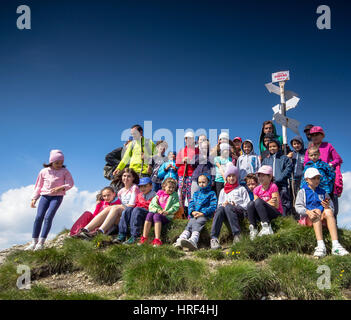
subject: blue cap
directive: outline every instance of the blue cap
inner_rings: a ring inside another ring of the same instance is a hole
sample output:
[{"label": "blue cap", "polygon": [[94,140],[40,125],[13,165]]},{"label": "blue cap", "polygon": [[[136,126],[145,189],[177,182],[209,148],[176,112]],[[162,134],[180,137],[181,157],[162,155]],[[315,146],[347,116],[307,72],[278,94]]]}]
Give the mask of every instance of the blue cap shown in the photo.
[{"label": "blue cap", "polygon": [[151,183],[152,185],[152,179],[151,181],[150,177],[145,177],[141,178],[139,182],[139,186],[146,185],[146,184],[150,184]]}]

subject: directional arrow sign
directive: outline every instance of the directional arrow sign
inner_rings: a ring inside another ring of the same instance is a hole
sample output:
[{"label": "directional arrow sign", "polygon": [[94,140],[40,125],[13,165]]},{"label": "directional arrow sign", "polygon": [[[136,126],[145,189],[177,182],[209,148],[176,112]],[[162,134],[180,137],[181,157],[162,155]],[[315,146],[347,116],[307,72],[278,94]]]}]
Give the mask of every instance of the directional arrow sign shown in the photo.
[{"label": "directional arrow sign", "polygon": [[294,119],[288,118],[284,116],[279,113],[275,113],[273,117],[274,120],[278,123],[289,128],[297,134],[299,134],[299,130],[298,129],[300,122]]},{"label": "directional arrow sign", "polygon": [[[266,83],[265,85],[267,89],[270,93],[274,93],[278,95],[280,95],[280,88],[272,83]],[[285,100],[289,100],[294,97],[297,97],[298,95],[298,94],[292,91],[286,90],[285,93]]]},{"label": "directional arrow sign", "polygon": [[[294,96],[294,97],[287,101],[286,104],[286,111],[290,110],[291,109],[295,108],[298,103],[300,99]],[[276,104],[272,109],[274,113],[280,112],[280,104]]]},{"label": "directional arrow sign", "polygon": [[265,85],[267,89],[271,94],[272,92],[278,95],[280,95],[280,88],[272,83],[266,83]]}]

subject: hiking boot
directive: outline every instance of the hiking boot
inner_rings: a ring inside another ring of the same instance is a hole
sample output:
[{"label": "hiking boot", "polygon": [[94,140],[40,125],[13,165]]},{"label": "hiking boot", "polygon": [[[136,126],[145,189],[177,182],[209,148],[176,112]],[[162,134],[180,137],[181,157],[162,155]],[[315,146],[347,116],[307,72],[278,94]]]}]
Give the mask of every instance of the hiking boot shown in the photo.
[{"label": "hiking boot", "polygon": [[235,234],[237,235],[234,235],[233,241],[233,245],[241,241],[241,235],[239,234]]},{"label": "hiking boot", "polygon": [[332,254],[335,255],[343,256],[349,254],[349,252],[339,244],[337,245],[335,245],[332,249]]},{"label": "hiking boot", "polygon": [[36,251],[44,249],[44,244],[42,243],[37,243],[35,247],[34,251]]},{"label": "hiking boot", "polygon": [[123,242],[123,244],[132,245],[130,244],[134,244],[138,241],[137,240],[134,236],[131,236],[128,240]]},{"label": "hiking boot", "polygon": [[177,249],[182,249],[181,240],[183,239],[178,238],[174,244],[173,242],[173,246]]},{"label": "hiking boot", "polygon": [[138,245],[140,245],[147,244],[147,240],[148,238],[143,236],[140,238],[140,242],[139,240]]},{"label": "hiking boot", "polygon": [[210,243],[211,249],[215,250],[217,249],[221,249],[221,245],[219,244],[219,240],[216,238],[212,238],[210,241]]},{"label": "hiking boot", "polygon": [[189,251],[194,251],[198,249],[197,244],[193,241],[190,239],[181,239],[181,247],[184,247],[189,249]]},{"label": "hiking boot", "polygon": [[313,256],[317,258],[322,258],[326,256],[326,248],[321,246],[317,246],[315,249],[314,255]]},{"label": "hiking boot", "polygon": [[251,223],[249,227],[250,233],[250,240],[254,240],[256,237],[258,233],[258,231]]},{"label": "hiking boot", "polygon": [[118,236],[112,240],[112,243],[119,244],[121,244],[125,242],[126,238],[126,236],[122,234],[118,234]]},{"label": "hiking boot", "polygon": [[158,247],[162,245],[163,244],[161,240],[156,238],[152,241],[151,245],[152,243],[153,247]]},{"label": "hiking boot", "polygon": [[262,223],[261,221],[262,228],[260,232],[258,234],[259,238],[260,237],[264,235],[269,235],[273,234],[273,231],[270,230],[270,225],[266,222]]}]

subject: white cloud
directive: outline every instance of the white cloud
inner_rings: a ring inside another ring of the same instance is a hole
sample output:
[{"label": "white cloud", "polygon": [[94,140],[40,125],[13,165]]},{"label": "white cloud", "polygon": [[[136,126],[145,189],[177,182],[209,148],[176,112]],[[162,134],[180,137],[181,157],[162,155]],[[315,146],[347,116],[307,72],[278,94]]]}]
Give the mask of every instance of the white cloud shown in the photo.
[{"label": "white cloud", "polygon": [[[0,250],[7,248],[15,244],[22,244],[31,240],[31,234],[35,217],[38,209],[30,208],[31,197],[34,189],[34,185],[30,185],[23,187],[9,190],[0,195]],[[56,234],[66,228],[70,229],[73,224],[80,215],[85,211],[94,208],[96,192],[80,191],[75,186],[67,192],[59,209],[55,215],[49,237],[50,239]]]}]

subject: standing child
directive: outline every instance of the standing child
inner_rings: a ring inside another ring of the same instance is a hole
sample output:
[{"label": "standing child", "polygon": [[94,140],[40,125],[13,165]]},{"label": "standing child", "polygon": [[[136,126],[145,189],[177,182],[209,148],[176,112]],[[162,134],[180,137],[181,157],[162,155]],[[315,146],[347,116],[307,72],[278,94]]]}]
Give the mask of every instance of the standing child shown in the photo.
[{"label": "standing child", "polygon": [[[335,169],[335,174],[336,174],[335,178],[334,191],[330,195],[334,205],[334,214],[336,218],[338,211],[338,199],[341,195],[343,190],[343,178],[341,172],[341,165],[343,161],[339,154],[337,153],[335,149],[331,144],[327,142],[323,142],[325,135],[324,130],[319,126],[315,126],[310,129],[310,134],[312,141],[312,145],[318,147],[320,152],[320,156],[321,160],[325,162]],[[305,157],[305,165],[310,159],[307,151]]]},{"label": "standing child", "polygon": [[230,162],[227,166],[225,172],[225,179],[226,183],[223,189],[221,190],[218,201],[218,207],[214,215],[211,231],[211,242],[210,240],[211,249],[217,249],[221,248],[218,237],[219,237],[222,225],[226,218],[228,221],[234,238],[233,243],[240,241],[241,237],[241,231],[239,221],[241,219],[245,216],[247,207],[250,201],[248,193],[246,189],[238,184],[239,174],[238,169]]},{"label": "standing child", "polygon": [[305,170],[304,177],[307,182],[299,192],[296,199],[295,208],[300,217],[299,223],[308,226],[313,226],[317,241],[317,247],[315,248],[314,257],[321,258],[326,255],[326,249],[323,237],[322,227],[326,220],[327,225],[332,241],[332,254],[342,256],[348,254],[348,251],[344,249],[338,241],[338,238],[336,222],[333,212],[333,205],[327,192],[318,186],[319,184],[321,175],[317,169],[312,167]]},{"label": "standing child", "polygon": [[198,182],[199,190],[194,193],[194,195],[189,204],[188,213],[189,214],[188,218],[190,219],[185,229],[173,245],[177,248],[183,248],[185,247],[192,251],[193,250],[197,250],[197,244],[199,239],[200,233],[203,228],[205,224],[212,216],[216,209],[217,203],[217,198],[215,192],[211,190],[211,175],[204,173],[198,177]]},{"label": "standing child", "polygon": [[286,156],[283,153],[280,147],[280,144],[278,140],[271,140],[268,145],[270,155],[262,161],[262,165],[268,165],[272,167],[273,171],[273,176],[275,180],[275,183],[278,187],[283,209],[283,215],[286,216],[291,208],[292,208],[292,204],[289,190],[288,188],[289,184],[288,180],[291,176],[291,173],[293,168],[291,160]]},{"label": "standing child", "polygon": [[230,148],[229,144],[225,143],[221,143],[220,145],[221,155],[214,158],[214,163],[216,167],[215,185],[216,191],[216,196],[218,197],[220,193],[220,192],[223,188],[225,183],[225,170],[227,163],[232,162],[232,158],[229,155],[229,148]]},{"label": "standing child", "polygon": [[200,175],[204,174],[208,174],[211,178],[210,185],[214,187],[214,178],[215,180],[214,173],[215,169],[213,165],[213,161],[214,161],[213,157],[209,155],[210,144],[206,136],[200,134],[198,144],[199,150],[199,154],[195,155],[195,163],[196,167],[193,173],[192,177],[191,198],[193,198],[194,193],[199,190],[198,179]]},{"label": "standing child", "polygon": [[146,217],[146,222],[145,220],[143,235],[140,240],[139,245],[143,244],[147,241],[150,230],[153,223],[154,225],[155,237],[151,244],[155,247],[162,245],[161,236],[161,232],[162,226],[166,224],[172,220],[174,215],[179,209],[180,207],[178,194],[176,190],[177,186],[177,181],[171,178],[167,178],[162,184],[162,190],[159,190],[156,195],[152,200],[149,206],[149,212]]},{"label": "standing child", "polygon": [[255,154],[252,141],[250,140],[245,140],[242,145],[242,149],[243,153],[238,159],[236,165],[239,171],[239,182],[242,186],[246,184],[245,178],[248,174],[252,173],[256,173],[260,166],[260,161],[258,155]]},{"label": "standing child", "polygon": [[241,148],[242,144],[242,140],[240,137],[236,137],[232,140],[233,142],[233,146],[234,146],[232,150],[231,155],[233,165],[236,166],[238,158],[242,155],[243,155],[242,149]]},{"label": "standing child", "polygon": [[152,183],[153,187],[153,191],[157,192],[157,191],[161,189],[161,187],[162,179],[159,178],[158,173],[159,170],[162,165],[167,159],[165,156],[165,152],[168,147],[168,145],[166,141],[161,140],[156,142],[156,146],[157,154],[152,157],[152,160],[151,165],[153,169],[151,176]]},{"label": "standing child", "polygon": [[293,151],[288,154],[287,156],[292,160],[293,170],[293,180],[292,178],[293,186],[293,191],[295,196],[296,196],[298,191],[300,188],[300,186],[303,174],[304,168],[304,157],[306,150],[304,147],[304,143],[302,137],[298,136],[295,136],[290,142],[291,146],[293,147]]},{"label": "standing child", "polygon": [[[32,237],[33,238],[32,243],[24,250],[39,250],[44,248],[44,244],[51,228],[53,219],[57,211],[61,204],[66,191],[72,188],[74,184],[72,177],[70,173],[63,164],[64,162],[64,156],[61,150],[51,150],[49,160],[49,164],[44,164],[44,169],[41,170],[37,178],[34,191],[32,198],[31,205],[32,208],[36,208],[35,204],[40,197],[37,214],[34,223]],[[41,230],[41,236],[39,242],[38,239]],[[44,226],[42,230],[43,220],[44,222]]]},{"label": "standing child", "polygon": [[191,199],[191,193],[192,175],[195,169],[195,155],[199,153],[198,149],[195,145],[194,132],[188,131],[184,137],[186,146],[178,152],[176,159],[176,164],[179,169],[178,170],[179,199],[180,199],[182,207],[186,208],[186,201],[189,203]]},{"label": "standing child", "polygon": [[[149,177],[144,177],[140,179],[139,188],[141,192],[137,195],[135,207],[127,207],[123,212],[119,224],[119,232],[118,236],[113,242],[118,243],[133,244],[137,242],[137,238],[140,237],[142,227],[143,227],[147,213],[149,212],[148,209],[152,199],[157,193],[153,190],[153,183]],[[130,231],[131,237],[125,242],[128,231],[128,227],[130,226]]]},{"label": "standing child", "polygon": [[169,178],[172,178],[178,181],[178,176],[177,172],[178,168],[175,161],[176,159],[176,152],[172,151],[171,150],[168,154],[168,161],[164,162],[161,166],[158,171],[158,178],[161,179],[162,183],[165,179]]},{"label": "standing child", "polygon": [[251,173],[245,177],[246,186],[245,184],[246,190],[247,190],[249,195],[250,201],[252,201],[254,200],[254,196],[253,191],[258,185],[258,179],[256,175],[257,174]]},{"label": "standing child", "polygon": [[[253,240],[257,235],[260,236],[273,234],[273,231],[271,227],[270,222],[277,217],[282,216],[283,212],[282,204],[280,200],[279,191],[277,185],[273,181],[273,171],[271,166],[263,165],[258,171],[258,180],[260,185],[254,189],[254,201],[250,202],[247,209],[249,222],[250,222],[249,228],[250,232],[250,239]],[[262,228],[260,232],[257,231],[257,221],[261,221]]]}]

